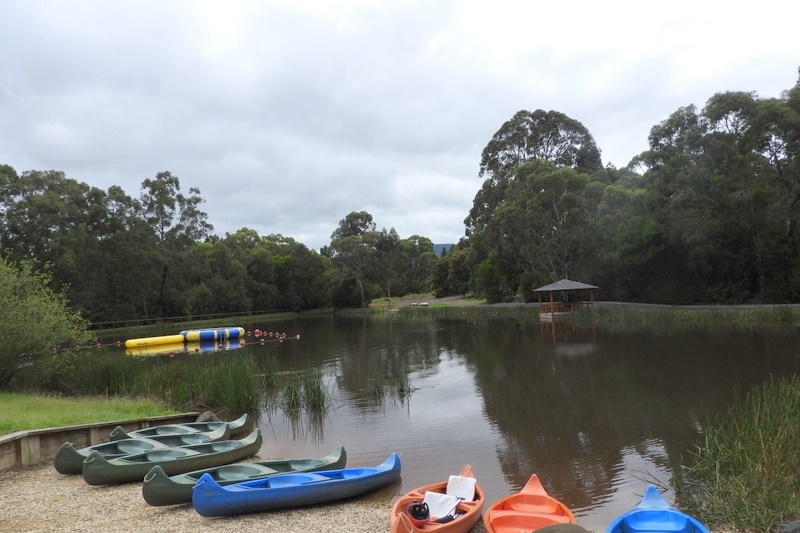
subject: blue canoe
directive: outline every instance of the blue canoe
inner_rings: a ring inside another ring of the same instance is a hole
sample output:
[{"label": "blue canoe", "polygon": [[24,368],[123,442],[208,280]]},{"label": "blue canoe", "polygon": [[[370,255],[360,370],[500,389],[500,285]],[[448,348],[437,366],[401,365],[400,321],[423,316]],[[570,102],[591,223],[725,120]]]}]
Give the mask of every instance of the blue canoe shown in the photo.
[{"label": "blue canoe", "polygon": [[282,474],[263,479],[221,486],[208,473],[201,476],[193,491],[192,500],[194,507],[199,514],[207,517],[236,515],[255,512],[271,511],[294,507],[313,505],[350,498],[376,490],[399,480],[401,471],[400,459],[396,453],[392,453],[384,462],[375,467],[349,468],[309,473]]},{"label": "blue canoe", "polygon": [[607,529],[605,533],[635,533],[639,532],[660,533],[709,533],[709,531],[703,524],[693,517],[673,507],[665,501],[656,488],[650,485],[640,503],[631,510],[621,515],[614,520]]}]

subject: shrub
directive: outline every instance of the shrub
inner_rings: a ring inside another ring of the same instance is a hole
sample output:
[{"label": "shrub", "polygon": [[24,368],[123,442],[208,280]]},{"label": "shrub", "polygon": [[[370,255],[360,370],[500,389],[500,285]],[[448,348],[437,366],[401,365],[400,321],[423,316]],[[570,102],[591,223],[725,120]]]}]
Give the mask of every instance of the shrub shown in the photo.
[{"label": "shrub", "polygon": [[66,297],[49,289],[51,279],[48,274],[35,271],[29,262],[15,266],[0,257],[0,336],[4,339],[0,346],[0,389],[6,388],[14,374],[21,368],[43,358],[50,356],[54,350],[88,344],[94,341],[93,335],[88,331],[89,322],[68,307]]}]

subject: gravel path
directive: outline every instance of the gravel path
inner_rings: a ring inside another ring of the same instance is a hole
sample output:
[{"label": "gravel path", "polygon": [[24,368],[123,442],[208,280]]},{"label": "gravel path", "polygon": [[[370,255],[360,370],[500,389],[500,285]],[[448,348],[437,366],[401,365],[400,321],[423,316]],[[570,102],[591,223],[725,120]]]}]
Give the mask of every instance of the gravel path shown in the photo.
[{"label": "gravel path", "polygon": [[[220,531],[242,533],[328,533],[352,532],[369,533],[388,531],[391,505],[397,495],[395,487],[389,487],[361,498],[333,504],[266,513],[258,513],[236,517],[206,518],[198,515],[190,504],[165,507],[151,507],[142,499],[140,483],[111,486],[89,486],[81,476],[65,476],[57,473],[51,463],[37,468],[11,471],[0,474],[0,532],[81,532],[134,531],[138,533],[193,532]],[[481,525],[472,530],[476,533],[483,530]]]}]

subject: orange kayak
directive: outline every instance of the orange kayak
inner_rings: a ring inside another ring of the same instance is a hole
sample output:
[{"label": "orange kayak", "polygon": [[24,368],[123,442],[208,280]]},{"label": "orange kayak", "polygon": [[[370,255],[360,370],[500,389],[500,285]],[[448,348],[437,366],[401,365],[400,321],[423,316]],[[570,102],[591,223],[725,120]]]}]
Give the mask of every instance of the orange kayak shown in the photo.
[{"label": "orange kayak", "polygon": [[[467,533],[480,519],[486,496],[475,479],[470,465],[465,465],[458,476],[450,476],[449,480],[431,484],[414,489],[402,496],[393,504],[390,521],[390,533]],[[427,521],[410,515],[409,505],[416,505],[431,501],[430,511]],[[472,498],[462,495],[472,491]],[[436,507],[446,510],[436,512]],[[450,505],[450,500],[456,503]]]},{"label": "orange kayak", "polygon": [[530,531],[556,524],[575,524],[575,518],[570,509],[558,500],[548,495],[535,473],[529,479],[525,486],[517,493],[505,497],[492,504],[487,510],[483,518],[487,533],[517,533],[521,531]]}]

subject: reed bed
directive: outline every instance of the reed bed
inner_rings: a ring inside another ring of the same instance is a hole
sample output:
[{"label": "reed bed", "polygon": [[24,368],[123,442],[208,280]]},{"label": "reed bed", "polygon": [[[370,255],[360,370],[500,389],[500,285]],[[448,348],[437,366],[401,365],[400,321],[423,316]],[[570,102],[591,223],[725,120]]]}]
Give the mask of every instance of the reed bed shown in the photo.
[{"label": "reed bed", "polygon": [[612,333],[625,333],[646,331],[652,333],[672,333],[676,331],[739,330],[783,330],[794,333],[800,323],[800,311],[785,306],[742,308],[686,308],[636,307],[633,303],[630,307],[582,309],[573,314],[568,320],[572,324],[595,327],[597,330]]},{"label": "reed bed", "polygon": [[269,369],[265,372],[249,357],[236,354],[206,358],[192,356],[171,358],[137,358],[98,350],[85,352],[67,352],[55,355],[28,367],[19,373],[13,385],[15,390],[30,391],[71,396],[155,398],[178,410],[212,409],[238,413],[255,411],[258,407],[262,390],[270,387],[275,379]]},{"label": "reed bed", "polygon": [[713,527],[719,526],[740,531],[771,531],[782,521],[797,520],[800,515],[800,455],[797,450],[800,439],[800,377],[793,377],[763,384],[737,400],[726,416],[708,423],[686,471],[674,481],[681,507]]},{"label": "reed bed", "polygon": [[322,376],[320,372],[316,370],[309,370],[301,375],[297,374],[292,376],[286,384],[281,397],[282,399],[281,404],[284,409],[288,411],[296,411],[302,409],[306,409],[312,411],[323,411],[327,408],[329,400],[329,395],[323,382]]}]

